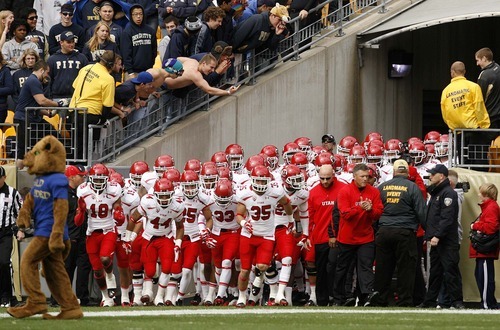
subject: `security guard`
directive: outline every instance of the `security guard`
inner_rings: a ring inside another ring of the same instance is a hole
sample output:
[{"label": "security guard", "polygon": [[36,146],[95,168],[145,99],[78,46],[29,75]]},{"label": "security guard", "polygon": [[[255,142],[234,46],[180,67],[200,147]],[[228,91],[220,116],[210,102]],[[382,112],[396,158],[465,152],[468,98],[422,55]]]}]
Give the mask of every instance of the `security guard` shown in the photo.
[{"label": "security guard", "polygon": [[374,284],[374,292],[364,306],[387,306],[391,286],[392,275],[397,265],[397,286],[398,298],[397,305],[401,307],[413,306],[413,295],[415,279],[415,271],[417,263],[417,244],[416,231],[419,224],[425,224],[425,203],[422,193],[416,184],[408,179],[409,165],[405,160],[399,159],[394,162],[393,168],[394,178],[383,183],[378,187],[384,207],[383,212],[379,220],[379,227],[376,237],[376,264]]}]

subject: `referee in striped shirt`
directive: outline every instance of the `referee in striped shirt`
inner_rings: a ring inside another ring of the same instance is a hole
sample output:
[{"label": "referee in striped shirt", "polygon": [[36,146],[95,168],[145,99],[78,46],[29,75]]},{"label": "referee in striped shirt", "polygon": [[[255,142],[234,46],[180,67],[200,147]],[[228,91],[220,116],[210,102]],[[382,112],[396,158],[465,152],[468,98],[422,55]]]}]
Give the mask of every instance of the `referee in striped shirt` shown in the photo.
[{"label": "referee in striped shirt", "polygon": [[15,225],[19,210],[22,204],[22,198],[16,189],[7,185],[5,182],[6,178],[6,173],[4,168],[0,166],[0,307],[10,307],[10,303],[12,298],[12,280],[10,270],[11,258],[13,246],[13,233],[12,226]]}]

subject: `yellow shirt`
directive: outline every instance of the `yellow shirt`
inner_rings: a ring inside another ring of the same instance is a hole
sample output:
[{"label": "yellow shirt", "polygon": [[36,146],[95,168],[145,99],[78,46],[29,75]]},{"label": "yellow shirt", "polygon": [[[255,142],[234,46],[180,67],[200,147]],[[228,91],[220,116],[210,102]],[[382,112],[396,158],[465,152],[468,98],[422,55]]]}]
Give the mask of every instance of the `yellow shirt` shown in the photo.
[{"label": "yellow shirt", "polygon": [[469,81],[463,76],[459,76],[452,79],[450,84],[443,90],[441,98],[441,108],[443,119],[450,129],[463,128],[473,129],[478,127],[483,128],[489,128],[490,124],[490,120],[484,102],[481,90],[479,85],[473,82]]},{"label": "yellow shirt", "polygon": [[115,82],[113,77],[109,73],[107,69],[100,63],[88,65],[81,69],[73,83],[74,92],[69,107],[88,108],[88,114],[101,115],[103,106],[106,107],[112,107],[114,103],[115,89]]}]

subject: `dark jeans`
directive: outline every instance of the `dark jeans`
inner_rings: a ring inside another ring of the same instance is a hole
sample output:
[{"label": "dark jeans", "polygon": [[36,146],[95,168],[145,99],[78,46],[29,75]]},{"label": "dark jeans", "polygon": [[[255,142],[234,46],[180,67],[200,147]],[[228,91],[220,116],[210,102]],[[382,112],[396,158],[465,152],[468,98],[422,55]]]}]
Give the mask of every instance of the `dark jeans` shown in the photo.
[{"label": "dark jeans", "polygon": [[9,302],[12,297],[12,289],[11,266],[11,259],[13,239],[13,231],[9,228],[2,228],[0,231],[0,297],[9,299]]},{"label": "dark jeans", "polygon": [[347,276],[352,261],[355,257],[357,261],[356,265],[359,287],[359,291],[361,295],[360,300],[363,302],[366,298],[373,290],[373,284],[374,278],[373,269],[373,265],[375,254],[375,246],[374,242],[358,245],[338,244],[339,250],[336,272],[334,280],[334,302],[338,304],[344,304],[346,297],[346,291],[345,291]]},{"label": "dark jeans", "polygon": [[458,302],[462,302],[463,298],[462,291],[462,285],[461,274],[458,266],[460,257],[459,254],[459,245],[446,242],[440,242],[437,246],[431,248],[430,255],[430,262],[431,266],[429,280],[428,290],[424,302],[425,306],[435,306],[443,281],[452,303]]},{"label": "dark jeans", "polygon": [[416,237],[415,230],[400,228],[380,227],[376,235],[376,267],[374,283],[374,290],[379,292],[379,305],[388,305],[389,295],[392,294],[391,283],[394,271],[397,267],[397,289],[398,297],[397,306],[413,306],[413,293],[415,281],[415,272],[417,260]]}]

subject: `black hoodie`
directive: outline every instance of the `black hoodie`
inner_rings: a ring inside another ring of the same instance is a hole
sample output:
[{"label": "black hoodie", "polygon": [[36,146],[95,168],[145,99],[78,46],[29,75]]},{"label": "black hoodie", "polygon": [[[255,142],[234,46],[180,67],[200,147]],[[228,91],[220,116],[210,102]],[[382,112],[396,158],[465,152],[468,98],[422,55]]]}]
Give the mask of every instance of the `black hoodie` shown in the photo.
[{"label": "black hoodie", "polygon": [[133,9],[140,8],[144,11],[141,5],[133,5],[130,10],[130,21],[126,28],[124,29],[120,47],[123,58],[123,62],[126,73],[137,73],[153,67],[157,53],[157,45],[156,34],[151,27],[147,26],[144,19],[140,26],[134,23],[131,14]]}]

